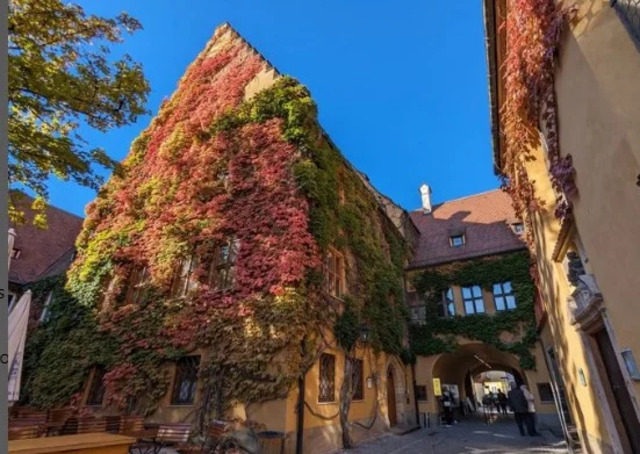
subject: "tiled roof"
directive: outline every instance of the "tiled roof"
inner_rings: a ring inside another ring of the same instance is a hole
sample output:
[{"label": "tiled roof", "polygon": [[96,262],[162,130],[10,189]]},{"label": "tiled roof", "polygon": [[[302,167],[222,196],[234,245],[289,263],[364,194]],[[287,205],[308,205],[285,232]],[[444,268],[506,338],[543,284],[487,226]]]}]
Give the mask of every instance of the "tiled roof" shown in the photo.
[{"label": "tiled roof", "polygon": [[[512,231],[510,224],[517,221],[509,196],[499,189],[443,203],[433,207],[432,213],[424,214],[422,210],[415,210],[409,214],[420,232],[420,238],[410,268],[416,268],[522,249],[526,247],[523,239]],[[457,247],[450,246],[450,237],[461,233],[465,234],[465,244]]]},{"label": "tiled roof", "polygon": [[74,249],[75,241],[82,227],[83,219],[53,206],[48,206],[46,210],[48,229],[40,229],[32,224],[33,214],[29,207],[34,200],[26,196],[19,204],[24,207],[26,220],[25,224],[19,225],[11,225],[16,232],[14,248],[21,250],[20,257],[11,261],[9,276],[9,281],[21,284],[26,284],[47,276],[53,275],[54,270],[59,273],[63,272],[65,268],[60,269],[60,263],[69,263],[67,259]]}]

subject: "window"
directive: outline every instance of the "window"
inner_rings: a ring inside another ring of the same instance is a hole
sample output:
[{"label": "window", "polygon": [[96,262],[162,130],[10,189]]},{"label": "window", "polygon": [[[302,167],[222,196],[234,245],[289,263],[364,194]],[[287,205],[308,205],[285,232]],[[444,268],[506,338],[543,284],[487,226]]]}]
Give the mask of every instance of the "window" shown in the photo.
[{"label": "window", "polygon": [[451,317],[455,315],[455,305],[453,295],[453,290],[454,289],[450,288],[445,291],[443,291],[442,296],[442,301],[438,308],[438,316],[443,317]]},{"label": "window", "polygon": [[621,354],[624,361],[627,369],[631,378],[635,380],[640,380],[640,370],[639,370],[636,362],[631,350],[629,349],[621,350]]},{"label": "window", "polygon": [[493,285],[493,291],[495,306],[496,311],[511,310],[516,308],[516,300],[513,291],[512,285],[510,281],[506,281],[508,282],[498,283]]},{"label": "window", "polygon": [[415,396],[417,401],[427,401],[427,389],[426,385],[416,385],[415,390]]},{"label": "window", "polygon": [[8,295],[8,303],[9,311],[10,313],[17,299],[17,295],[15,293],[11,292],[9,292]]},{"label": "window", "polygon": [[200,356],[188,356],[179,360],[176,365],[176,371],[172,396],[171,403],[173,405],[188,405],[193,404],[197,385],[197,379],[200,360]]},{"label": "window", "polygon": [[412,307],[411,310],[411,321],[417,323],[425,322],[426,320],[426,309],[423,305],[418,307]]},{"label": "window", "polygon": [[541,402],[554,402],[553,394],[552,389],[550,383],[538,383],[537,386],[540,399]]},{"label": "window", "polygon": [[477,285],[462,288],[462,293],[466,314],[474,314],[485,313],[481,287]]},{"label": "window", "polygon": [[335,297],[340,298],[344,297],[344,259],[340,254],[333,252],[329,252],[326,257],[325,262],[326,292]]},{"label": "window", "polygon": [[14,259],[19,259],[21,255],[21,250],[16,248],[13,248],[11,254],[11,258]]},{"label": "window", "polygon": [[92,406],[101,406],[104,394],[104,376],[106,372],[105,368],[101,366],[97,366],[94,368],[94,372],[86,403],[87,405]]},{"label": "window", "polygon": [[335,402],[335,355],[324,353],[320,356],[319,371],[320,375],[319,384],[318,401],[321,403]]},{"label": "window", "polygon": [[134,269],[130,276],[129,286],[127,292],[127,302],[132,303],[141,303],[145,295],[146,286],[148,285],[150,275],[147,267],[143,267]]},{"label": "window", "polygon": [[235,266],[240,243],[238,239],[233,237],[217,247],[214,257],[211,263],[208,275],[206,277],[206,283],[212,290],[227,290],[233,286],[235,279]]},{"label": "window", "polygon": [[42,313],[40,318],[40,322],[43,323],[47,322],[49,318],[50,313],[49,312],[49,307],[51,302],[53,291],[52,289],[48,294],[46,300],[44,304]]},{"label": "window", "polygon": [[523,223],[513,223],[511,226],[514,233],[518,235],[521,235],[523,232],[524,234],[524,227]]},{"label": "window", "polygon": [[628,31],[635,43],[640,46],[640,0],[611,0],[611,6],[615,9],[624,25]]},{"label": "window", "polygon": [[454,235],[450,237],[450,246],[455,247],[457,247],[461,246],[465,244],[465,238],[464,234],[460,234],[458,235]]},{"label": "window", "polygon": [[193,255],[189,257],[181,260],[176,270],[174,281],[172,287],[172,294],[178,297],[185,296],[189,290],[193,289],[195,285],[195,281],[192,275],[194,270],[197,266],[197,261]]},{"label": "window", "polygon": [[351,359],[353,368],[352,372],[353,400],[364,400],[364,375],[363,360],[357,359]]}]

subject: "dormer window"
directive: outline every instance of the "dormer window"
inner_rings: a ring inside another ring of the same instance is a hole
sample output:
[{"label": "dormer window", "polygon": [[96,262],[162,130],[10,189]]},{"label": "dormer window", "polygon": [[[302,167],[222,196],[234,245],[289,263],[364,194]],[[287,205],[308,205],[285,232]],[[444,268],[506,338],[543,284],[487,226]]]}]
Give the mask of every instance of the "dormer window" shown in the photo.
[{"label": "dormer window", "polygon": [[513,231],[516,235],[520,235],[524,233],[524,227],[523,223],[514,223],[510,225]]},{"label": "dormer window", "polygon": [[453,247],[457,247],[461,246],[465,244],[465,235],[463,234],[457,234],[459,235],[454,235],[450,236],[450,246]]}]

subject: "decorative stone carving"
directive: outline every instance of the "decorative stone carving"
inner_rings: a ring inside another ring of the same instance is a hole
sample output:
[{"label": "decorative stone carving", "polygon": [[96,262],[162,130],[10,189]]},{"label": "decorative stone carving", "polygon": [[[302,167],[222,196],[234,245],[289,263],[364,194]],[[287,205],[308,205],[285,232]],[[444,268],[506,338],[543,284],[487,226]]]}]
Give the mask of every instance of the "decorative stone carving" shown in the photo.
[{"label": "decorative stone carving", "polygon": [[595,278],[592,274],[583,274],[576,277],[576,288],[567,299],[570,323],[574,324],[589,317],[592,313],[598,309],[603,298],[601,293],[597,285]]}]

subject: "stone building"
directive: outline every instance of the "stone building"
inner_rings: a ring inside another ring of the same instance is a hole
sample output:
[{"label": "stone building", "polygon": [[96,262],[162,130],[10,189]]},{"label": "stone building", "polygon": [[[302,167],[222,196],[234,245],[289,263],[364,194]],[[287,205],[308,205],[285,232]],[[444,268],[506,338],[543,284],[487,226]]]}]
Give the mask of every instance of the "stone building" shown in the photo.
[{"label": "stone building", "polygon": [[280,73],[227,24],[220,26],[147,129],[136,139],[119,175],[114,175],[87,209],[87,217],[77,242],[78,255],[68,275],[68,286],[54,297],[57,314],[45,328],[54,331],[56,342],[34,345],[29,361],[33,374],[27,394],[33,405],[49,408],[73,400],[99,414],[134,413],[158,422],[193,422],[200,430],[209,417],[248,419],[266,429],[285,433],[285,452],[322,452],[344,445],[346,426],[354,443],[376,436],[394,426],[411,427],[416,419],[410,368],[400,359],[408,348],[403,274],[418,233],[408,214],[374,189],[369,180],[346,161],[317,122],[315,106],[305,88]]},{"label": "stone building", "polygon": [[[544,45],[548,59],[539,68],[532,64],[530,69],[546,86],[547,99],[530,97],[517,115],[513,115],[518,90],[512,85],[519,83],[513,63],[519,57],[516,48],[534,35],[515,25],[525,23],[523,14],[531,14],[508,0],[485,0],[485,12],[495,167],[511,186],[515,201],[523,207],[521,214],[530,236],[531,251],[536,257],[544,313],[541,334],[544,352],[553,372],[554,395],[560,407],[567,438],[581,445],[585,453],[640,453],[640,383],[637,296],[640,291],[640,243],[637,238],[640,227],[640,7],[638,0],[579,0],[563,19],[554,8],[538,8],[540,16],[527,23],[540,25],[537,36],[552,37]],[[519,119],[533,131],[526,150],[518,150],[518,141],[525,142],[526,134],[515,136],[513,126]],[[562,34],[548,28],[568,21]],[[524,85],[524,92],[540,88]],[[539,117],[527,118],[526,113],[538,113]]]},{"label": "stone building", "polygon": [[537,292],[529,275],[530,261],[523,238],[523,225],[516,218],[507,194],[499,190],[478,194],[432,206],[430,188],[424,184],[421,188],[423,208],[410,213],[420,233],[419,241],[406,273],[408,302],[412,313],[410,331],[413,350],[417,356],[414,371],[420,412],[432,420],[443,410],[433,380],[439,381],[441,388],[455,389],[457,407],[464,413],[482,409],[483,395],[474,384],[482,374],[489,371],[502,372],[507,390],[511,381],[527,385],[533,394],[540,427],[553,428],[560,426],[551,392],[550,381],[543,353],[537,339],[536,307],[540,304]]}]

